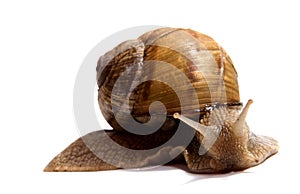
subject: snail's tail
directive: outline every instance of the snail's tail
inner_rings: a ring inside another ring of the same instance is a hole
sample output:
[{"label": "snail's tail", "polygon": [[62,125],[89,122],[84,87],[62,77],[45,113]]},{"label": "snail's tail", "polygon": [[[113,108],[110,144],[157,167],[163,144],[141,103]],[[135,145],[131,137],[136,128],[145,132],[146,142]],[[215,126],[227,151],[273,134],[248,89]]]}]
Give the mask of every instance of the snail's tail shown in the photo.
[{"label": "snail's tail", "polygon": [[48,172],[75,171],[94,171],[111,170],[123,168],[127,169],[148,167],[153,166],[162,165],[172,160],[177,161],[176,156],[180,155],[184,148],[181,146],[159,146],[171,138],[174,132],[170,131],[153,133],[149,135],[136,135],[129,133],[112,130],[101,130],[99,131],[92,132],[78,139],[70,145],[53,159],[46,167],[44,171]]},{"label": "snail's tail", "polygon": [[[89,148],[87,144],[85,143],[84,138],[79,138],[59,154],[51,160],[44,170],[46,172],[62,172],[89,171],[111,170],[118,169],[118,168],[105,162],[95,155],[95,153],[90,149]],[[100,132],[103,133],[104,131]]]}]

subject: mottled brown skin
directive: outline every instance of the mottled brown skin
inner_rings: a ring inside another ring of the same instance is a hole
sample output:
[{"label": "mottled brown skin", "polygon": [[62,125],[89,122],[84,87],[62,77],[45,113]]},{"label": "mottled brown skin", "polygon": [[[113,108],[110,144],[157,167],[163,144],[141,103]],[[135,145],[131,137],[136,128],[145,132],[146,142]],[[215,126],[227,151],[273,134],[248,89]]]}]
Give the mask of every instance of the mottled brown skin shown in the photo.
[{"label": "mottled brown skin", "polygon": [[[258,136],[250,132],[246,122],[244,126],[244,133],[238,136],[232,130],[232,126],[239,116],[239,110],[235,108],[223,107],[219,107],[209,112],[201,119],[200,123],[207,125],[216,126],[221,123],[225,123],[221,126],[221,131],[215,143],[203,154],[199,154],[199,149],[204,136],[197,132],[189,145],[185,148],[179,145],[172,147],[165,147],[152,153],[146,152],[141,152],[137,155],[132,156],[125,152],[121,152],[117,149],[113,150],[110,144],[112,140],[123,147],[129,148],[135,150],[147,150],[156,147],[173,137],[174,131],[159,131],[151,135],[141,136],[119,131],[106,130],[93,132],[78,139],[52,160],[45,169],[45,171],[91,171],[112,170],[122,168],[131,169],[162,165],[161,161],[168,159],[176,158],[177,160],[173,162],[187,165],[189,171],[195,173],[222,173],[241,170],[260,164],[278,151],[278,142],[270,137]],[[111,154],[108,158],[112,158],[112,163],[119,165],[113,165],[106,162],[97,157],[97,153],[106,154]],[[184,160],[180,160],[171,153],[181,148]],[[87,144],[94,148],[92,152],[87,146]],[[111,139],[104,138],[106,133]],[[187,126],[186,130],[194,130]],[[128,158],[125,163],[123,158]]]},{"label": "mottled brown skin", "polygon": [[[160,165],[160,158],[169,157],[169,152],[174,148],[166,147],[154,152],[143,152],[143,150],[147,150],[156,147],[170,139],[174,133],[174,131],[160,131],[146,136],[136,135],[127,132],[123,132],[112,130],[100,130],[98,131],[92,132],[78,139],[53,159],[45,169],[45,171],[88,171],[109,170],[121,168],[138,168],[156,165]],[[117,148],[113,149],[112,142],[115,142],[124,148],[128,148],[134,150],[140,150],[139,154],[129,155],[127,152]],[[110,155],[106,161],[116,164],[115,166],[104,161],[96,155],[98,154],[103,154]],[[124,160],[125,157],[128,160]]]},{"label": "mottled brown skin", "polygon": [[[200,142],[203,142],[203,135],[197,131],[195,138],[183,153],[188,167],[192,172],[199,173],[220,173],[243,170],[257,165],[265,161],[269,157],[278,152],[279,147],[277,141],[272,138],[264,136],[258,136],[251,132],[245,120],[243,120],[243,124],[236,129],[234,126],[237,120],[241,119],[239,110],[235,108],[225,107],[220,107],[210,112],[201,119],[200,124],[211,126],[216,126],[220,131],[215,142],[207,149],[205,154],[199,157]],[[250,100],[246,106],[250,106],[253,100]]]}]

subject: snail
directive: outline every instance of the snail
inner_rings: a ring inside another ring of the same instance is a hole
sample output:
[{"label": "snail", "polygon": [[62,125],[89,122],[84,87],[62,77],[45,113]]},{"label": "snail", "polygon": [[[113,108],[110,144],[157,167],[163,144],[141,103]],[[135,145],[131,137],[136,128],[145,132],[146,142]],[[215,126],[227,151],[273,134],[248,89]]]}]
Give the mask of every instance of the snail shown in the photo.
[{"label": "snail", "polygon": [[188,171],[195,173],[222,173],[243,170],[257,165],[265,161],[269,157],[277,153],[279,148],[277,141],[270,137],[256,135],[250,131],[246,121],[246,115],[253,101],[249,100],[244,107],[240,101],[237,73],[230,58],[222,47],[210,37],[190,29],[174,28],[161,28],[145,33],[135,40],[129,40],[122,43],[99,58],[97,66],[98,101],[100,109],[104,117],[113,129],[92,132],[75,141],[53,159],[43,171],[97,171],[104,170],[141,168],[172,163],[177,163],[186,165]]}]

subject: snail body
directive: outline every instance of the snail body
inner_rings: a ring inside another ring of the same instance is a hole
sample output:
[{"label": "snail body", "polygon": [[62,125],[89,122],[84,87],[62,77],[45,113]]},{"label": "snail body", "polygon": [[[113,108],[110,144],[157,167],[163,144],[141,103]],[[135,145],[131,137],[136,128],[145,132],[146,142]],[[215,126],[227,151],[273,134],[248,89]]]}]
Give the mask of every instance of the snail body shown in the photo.
[{"label": "snail body", "polygon": [[98,102],[102,113],[107,122],[112,126],[113,130],[103,130],[90,133],[78,139],[52,160],[45,169],[45,171],[85,171],[108,170],[123,168],[140,168],[164,164],[171,161],[186,164],[190,172],[199,173],[220,173],[245,169],[259,164],[272,155],[278,152],[278,142],[272,138],[253,134],[246,123],[246,116],[252,100],[248,101],[244,108],[240,100],[237,73],[229,56],[213,39],[208,36],[189,29],[162,28],[145,33],[139,39],[126,41],[99,58],[97,66]]}]

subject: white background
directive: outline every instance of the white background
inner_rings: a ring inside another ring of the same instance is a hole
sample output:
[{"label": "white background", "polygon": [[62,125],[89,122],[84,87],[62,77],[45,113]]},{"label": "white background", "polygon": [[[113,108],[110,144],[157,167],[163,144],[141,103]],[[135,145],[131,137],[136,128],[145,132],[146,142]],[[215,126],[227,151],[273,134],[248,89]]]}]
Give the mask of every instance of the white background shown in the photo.
[{"label": "white background", "polygon": [[[0,163],[1,193],[29,192],[34,193],[102,193],[111,191],[152,193],[156,190],[168,192],[188,192],[261,193],[292,190],[296,193],[298,180],[292,176],[299,174],[298,144],[300,136],[298,123],[299,107],[299,58],[300,32],[298,28],[300,15],[296,1],[211,1],[207,2],[197,1],[118,1],[36,1],[13,1],[0,2],[0,116],[1,138],[0,142],[1,154]],[[80,173],[43,173],[43,169],[50,160],[69,144],[79,137],[73,115],[73,88],[77,72],[83,60],[90,50],[100,41],[115,32],[138,25],[155,25],[190,28],[210,35],[225,48],[230,55],[239,74],[241,99],[244,103],[251,97],[254,101],[247,119],[251,129],[256,133],[272,136],[279,140],[281,148],[279,153],[261,165],[243,172],[220,175],[194,175],[172,167],[162,167],[150,170],[138,171],[128,171],[122,170],[106,172]]]}]

